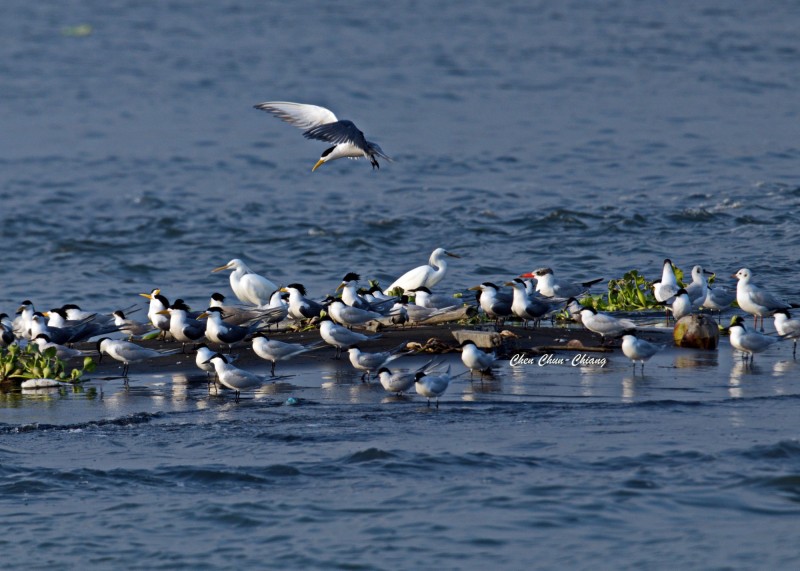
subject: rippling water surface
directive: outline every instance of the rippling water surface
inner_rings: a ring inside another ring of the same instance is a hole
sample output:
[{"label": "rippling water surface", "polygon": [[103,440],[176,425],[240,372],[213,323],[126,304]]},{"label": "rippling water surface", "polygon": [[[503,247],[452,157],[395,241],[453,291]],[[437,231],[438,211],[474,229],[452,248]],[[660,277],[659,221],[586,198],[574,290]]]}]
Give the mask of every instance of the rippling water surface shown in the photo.
[{"label": "rippling water surface", "polygon": [[[302,281],[315,296],[331,291],[348,270],[386,283],[442,245],[460,254],[443,285],[454,290],[547,265],[573,278],[617,277],[632,267],[654,278],[666,256],[685,269],[698,262],[726,277],[745,265],[781,296],[797,299],[799,178],[798,113],[800,8],[793,2],[745,3],[572,2],[548,3],[415,2],[389,6],[381,3],[89,2],[35,3],[10,0],[0,21],[0,120],[4,142],[0,160],[0,310],[10,313],[27,297],[41,309],[72,301],[103,312],[126,306],[154,287],[201,306],[214,289],[229,293],[226,278],[209,270],[237,256],[277,282]],[[326,392],[325,372],[304,372],[308,406],[280,407],[281,395],[233,404],[208,398],[202,382],[186,385],[168,377],[53,398],[7,398],[0,410],[0,512],[9,532],[2,538],[5,566],[52,568],[54,562],[140,568],[282,567],[377,568],[596,567],[601,560],[613,567],[795,568],[800,474],[796,371],[786,346],[769,354],[755,371],[739,373],[722,347],[719,362],[683,369],[680,355],[669,358],[638,383],[621,362],[599,374],[506,369],[497,392],[462,401],[466,383],[437,414],[414,402],[388,403],[350,379]],[[395,160],[374,173],[364,161],[339,161],[309,172],[324,147],[252,106],[267,99],[320,103],[355,122]]]}]

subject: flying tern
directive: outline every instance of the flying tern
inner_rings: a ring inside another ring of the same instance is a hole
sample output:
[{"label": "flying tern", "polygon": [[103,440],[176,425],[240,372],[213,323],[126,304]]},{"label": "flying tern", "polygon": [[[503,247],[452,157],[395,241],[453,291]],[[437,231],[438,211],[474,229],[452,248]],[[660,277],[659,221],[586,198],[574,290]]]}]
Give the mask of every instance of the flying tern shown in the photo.
[{"label": "flying tern", "polygon": [[256,109],[266,111],[286,122],[303,130],[303,136],[308,139],[314,139],[324,141],[334,145],[323,152],[320,158],[311,170],[314,171],[326,162],[345,157],[355,159],[363,157],[369,159],[373,169],[381,167],[376,158],[381,158],[391,162],[391,160],[376,143],[370,142],[351,120],[339,120],[333,112],[326,108],[314,105],[280,101],[271,101],[254,105]]}]

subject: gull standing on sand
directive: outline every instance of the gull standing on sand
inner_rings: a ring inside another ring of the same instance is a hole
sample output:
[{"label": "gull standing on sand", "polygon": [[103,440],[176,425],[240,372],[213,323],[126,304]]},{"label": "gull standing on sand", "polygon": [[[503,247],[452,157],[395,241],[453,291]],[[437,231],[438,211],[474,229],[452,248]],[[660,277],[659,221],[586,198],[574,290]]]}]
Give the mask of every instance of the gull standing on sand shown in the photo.
[{"label": "gull standing on sand", "polygon": [[763,290],[758,286],[751,282],[752,275],[749,269],[743,268],[731,277],[738,278],[736,300],[740,308],[744,311],[754,316],[754,329],[758,324],[758,317],[761,317],[761,329],[763,332],[763,317],[770,316],[778,309],[791,309],[791,305],[778,299],[772,294]]},{"label": "gull standing on sand", "polygon": [[279,288],[270,280],[254,272],[240,259],[232,259],[226,265],[213,269],[212,273],[228,270],[233,270],[230,275],[230,284],[235,296],[242,302],[247,304],[260,306],[268,304],[272,293]]},{"label": "gull standing on sand", "polygon": [[713,273],[706,270],[701,265],[695,265],[692,270],[691,274],[692,278],[692,282],[686,285],[684,289],[685,289],[689,297],[694,308],[698,308],[705,302],[708,291],[708,284],[705,275],[713,276]]},{"label": "gull standing on sand", "polygon": [[369,141],[353,122],[348,120],[339,120],[333,112],[326,108],[314,105],[280,101],[271,101],[254,105],[256,109],[266,111],[286,122],[303,130],[303,136],[308,139],[314,139],[331,143],[335,146],[326,149],[311,170],[314,171],[326,162],[345,157],[355,159],[368,158],[373,168],[380,168],[377,157],[390,161],[393,160],[383,152],[379,145]]},{"label": "gull standing on sand", "polygon": [[437,248],[432,253],[429,259],[429,263],[410,270],[394,281],[389,287],[384,290],[384,294],[389,295],[392,290],[400,287],[405,293],[418,288],[425,287],[431,289],[445,277],[447,270],[447,264],[446,257],[460,258],[460,256],[448,251],[443,248]]}]

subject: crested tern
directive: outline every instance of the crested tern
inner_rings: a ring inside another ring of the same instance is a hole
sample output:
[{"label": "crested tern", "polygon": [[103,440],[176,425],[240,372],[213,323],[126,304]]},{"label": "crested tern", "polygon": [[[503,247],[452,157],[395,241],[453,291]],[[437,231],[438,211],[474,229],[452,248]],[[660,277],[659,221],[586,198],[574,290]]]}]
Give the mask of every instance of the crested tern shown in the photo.
[{"label": "crested tern", "polygon": [[353,122],[348,120],[339,120],[333,112],[326,108],[314,105],[280,101],[270,101],[254,105],[256,109],[266,111],[286,122],[303,130],[303,136],[308,139],[314,139],[324,141],[334,145],[323,152],[320,158],[312,168],[312,172],[327,162],[344,157],[355,159],[363,157],[369,159],[373,169],[381,167],[376,158],[381,158],[391,162],[393,160],[383,152],[379,145],[369,141]]}]

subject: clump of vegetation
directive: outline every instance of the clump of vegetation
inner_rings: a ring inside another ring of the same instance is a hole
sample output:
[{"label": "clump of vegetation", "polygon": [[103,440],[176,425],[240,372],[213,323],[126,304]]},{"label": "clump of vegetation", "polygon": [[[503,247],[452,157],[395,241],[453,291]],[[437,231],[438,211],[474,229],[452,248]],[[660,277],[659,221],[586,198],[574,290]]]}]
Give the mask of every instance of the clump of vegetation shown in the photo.
[{"label": "clump of vegetation", "polygon": [[[586,296],[580,300],[581,304],[601,311],[639,311],[663,308],[663,304],[656,300],[653,293],[653,281],[649,281],[641,274],[635,270],[631,270],[618,279],[608,281],[608,289],[606,293]],[[673,265],[673,269],[679,284],[683,284],[683,272]]]},{"label": "clump of vegetation", "polygon": [[83,361],[82,367],[68,370],[64,362],[56,356],[56,348],[52,347],[41,352],[36,344],[30,343],[24,349],[17,345],[13,345],[0,352],[0,383],[16,382],[20,384],[23,380],[38,378],[46,378],[68,383],[79,383],[84,373],[93,372],[95,364],[91,357],[86,357]]}]

